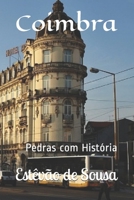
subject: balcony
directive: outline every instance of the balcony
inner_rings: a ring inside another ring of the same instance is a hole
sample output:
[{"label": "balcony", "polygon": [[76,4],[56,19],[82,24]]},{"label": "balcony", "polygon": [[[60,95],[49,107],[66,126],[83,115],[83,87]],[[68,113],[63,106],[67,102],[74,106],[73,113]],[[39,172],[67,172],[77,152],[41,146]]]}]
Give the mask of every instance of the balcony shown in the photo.
[{"label": "balcony", "polygon": [[8,128],[12,128],[13,126],[13,120],[9,120],[11,121],[8,121]]},{"label": "balcony", "polygon": [[86,101],[86,92],[84,90],[73,88],[57,87],[56,88],[52,88],[48,90],[47,88],[47,91],[45,87],[43,90],[35,90],[35,92],[34,97],[37,98],[41,97],[54,96],[58,96],[56,95],[61,96],[71,97],[73,96],[77,98],[84,98]]},{"label": "balcony", "polygon": [[51,123],[51,115],[47,114],[49,115],[41,114],[41,118],[42,124],[46,124]]},{"label": "balcony", "polygon": [[23,116],[19,117],[19,124],[20,126],[27,125],[27,116]]},{"label": "balcony", "polygon": [[71,73],[79,74],[85,77],[87,76],[87,67],[83,65],[75,63],[58,62],[51,62],[49,63],[35,64],[33,73],[35,74],[47,72],[67,72],[69,71]]},{"label": "balcony", "polygon": [[69,115],[65,114],[63,114],[63,123],[66,124],[72,124],[73,122],[73,114]]}]

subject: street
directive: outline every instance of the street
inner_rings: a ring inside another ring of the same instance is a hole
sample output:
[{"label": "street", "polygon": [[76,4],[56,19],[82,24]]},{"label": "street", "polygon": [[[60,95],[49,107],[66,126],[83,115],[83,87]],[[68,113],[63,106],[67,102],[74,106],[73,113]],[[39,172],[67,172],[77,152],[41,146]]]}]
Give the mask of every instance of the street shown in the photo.
[{"label": "street", "polygon": [[[9,185],[4,187],[0,187],[0,199],[3,200],[40,200],[38,199],[43,200],[45,196],[45,200],[67,200],[71,199],[76,200],[95,200],[97,199],[99,190],[97,189],[90,190],[86,189],[67,189],[56,187],[52,187],[41,185],[39,186],[30,184],[23,182],[19,182],[18,184],[17,182],[17,187],[13,187]],[[134,199],[134,190],[122,190],[119,192],[111,191],[110,197],[111,195],[111,200],[123,200],[130,199],[130,200]],[[103,193],[103,198],[101,199],[105,199],[105,195]]]}]

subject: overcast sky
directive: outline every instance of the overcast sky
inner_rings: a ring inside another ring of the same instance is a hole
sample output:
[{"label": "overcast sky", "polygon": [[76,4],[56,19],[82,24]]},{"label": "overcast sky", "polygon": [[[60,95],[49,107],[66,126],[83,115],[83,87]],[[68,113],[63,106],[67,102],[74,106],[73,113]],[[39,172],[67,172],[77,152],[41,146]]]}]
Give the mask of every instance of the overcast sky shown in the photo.
[{"label": "overcast sky", "polygon": [[[133,120],[134,118],[134,45],[134,0],[68,0],[61,0],[64,5],[64,11],[77,22],[77,11],[81,11],[82,15],[82,19],[87,19],[90,23],[89,29],[81,33],[83,39],[86,45],[84,60],[84,64],[88,69],[88,75],[85,81],[85,90],[87,90],[87,95],[88,99],[85,106],[86,120],[99,121],[106,121],[113,120],[113,84],[107,85],[113,81],[112,76],[93,82],[95,80],[108,75],[101,72],[97,74],[90,73],[89,71],[90,67],[94,67],[114,73],[117,73],[129,69],[131,69],[116,75],[117,105],[119,112],[119,118],[127,118]],[[9,58],[6,57],[6,50],[10,49],[17,46],[21,47],[25,42],[27,38],[35,38],[35,33],[33,30],[26,32],[20,32],[16,27],[16,22],[18,18],[24,15],[30,15],[31,18],[22,20],[22,26],[27,29],[31,28],[32,24],[35,20],[47,18],[48,12],[52,11],[52,6],[55,1],[53,0],[6,0],[2,0],[0,3],[0,27],[1,25],[0,34],[0,71],[5,70],[9,65]],[[92,25],[91,20],[99,20],[100,19],[105,21],[110,20],[115,20],[115,24],[117,31],[113,32],[112,31],[106,32],[103,29],[103,23],[99,23],[95,31],[92,31]],[[11,64],[16,61],[16,57],[11,59]],[[119,82],[118,81],[123,79],[123,81]],[[99,86],[103,87],[98,88]],[[101,86],[106,85],[108,86]]]}]

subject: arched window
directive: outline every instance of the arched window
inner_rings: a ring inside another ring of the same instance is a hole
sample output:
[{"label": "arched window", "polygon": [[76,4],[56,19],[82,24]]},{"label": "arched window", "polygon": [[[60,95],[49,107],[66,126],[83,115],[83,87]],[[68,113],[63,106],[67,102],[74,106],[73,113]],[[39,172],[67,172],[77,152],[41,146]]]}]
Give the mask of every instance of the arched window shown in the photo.
[{"label": "arched window", "polygon": [[49,102],[43,102],[43,110],[42,108],[43,112],[42,114],[47,115],[49,114]]},{"label": "arched window", "polygon": [[71,88],[71,84],[72,78],[70,75],[66,75],[65,80],[65,87],[67,88]]},{"label": "arched window", "polygon": [[71,115],[71,101],[70,100],[66,100],[64,104],[64,114],[67,115]]},{"label": "arched window", "polygon": [[43,76],[43,90],[45,88],[47,91],[49,88],[49,76],[45,75],[47,76]]}]

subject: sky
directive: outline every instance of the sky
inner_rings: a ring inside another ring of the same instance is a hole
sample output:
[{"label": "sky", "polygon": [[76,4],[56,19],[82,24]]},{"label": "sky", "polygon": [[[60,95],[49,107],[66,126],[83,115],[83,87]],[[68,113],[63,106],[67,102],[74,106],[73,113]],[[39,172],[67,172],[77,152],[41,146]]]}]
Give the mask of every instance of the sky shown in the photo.
[{"label": "sky", "polygon": [[[77,11],[81,11],[82,20],[88,20],[90,23],[90,27],[81,33],[82,38],[86,46],[84,58],[84,64],[87,68],[88,75],[85,79],[85,89],[87,92],[87,100],[85,106],[86,121],[114,121],[113,83],[113,77],[105,73],[101,72],[95,74],[90,72],[90,68],[92,67],[111,72],[116,74],[116,94],[118,119],[127,118],[134,121],[134,22],[133,24],[134,16],[134,0],[72,0],[62,0],[64,7],[64,12],[77,22]],[[52,5],[57,0],[16,0],[4,0],[0,2],[0,64],[0,71],[4,70],[8,67],[10,62],[12,64],[19,58],[14,55],[9,62],[9,58],[6,55],[6,50],[11,49],[17,46],[20,48],[26,42],[27,38],[35,38],[35,33],[32,29],[32,23],[37,20],[41,20],[45,19],[50,11],[52,11]],[[103,23],[98,23],[95,31],[92,30],[92,24],[91,20],[99,20],[100,18],[104,23],[108,20],[115,20],[115,26],[118,31],[110,31],[106,32],[103,28]],[[25,15],[30,15],[32,18],[22,20],[22,26],[27,29],[30,28],[31,30],[27,32],[20,32],[16,27],[16,23],[17,19]],[[20,54],[21,60],[23,56]]]}]

